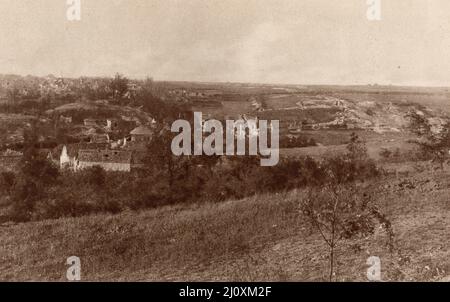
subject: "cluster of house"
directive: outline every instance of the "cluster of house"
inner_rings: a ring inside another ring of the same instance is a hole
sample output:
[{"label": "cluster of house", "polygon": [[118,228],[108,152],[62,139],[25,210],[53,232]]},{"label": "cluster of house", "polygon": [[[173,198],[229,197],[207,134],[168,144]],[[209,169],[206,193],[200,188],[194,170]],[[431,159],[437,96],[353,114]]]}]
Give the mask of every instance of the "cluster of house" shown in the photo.
[{"label": "cluster of house", "polygon": [[128,172],[143,167],[146,155],[146,149],[147,143],[151,140],[153,132],[151,127],[141,125],[134,129],[125,138],[115,141],[95,142],[71,144],[60,146],[54,150],[49,154],[49,158],[57,163],[61,169],[69,169],[74,171],[78,171],[89,167],[98,166],[102,167],[105,171],[117,171]]},{"label": "cluster of house", "polygon": [[115,119],[111,118],[104,120],[106,119],[96,119],[88,118],[83,121],[84,126],[94,128],[100,127],[107,131],[116,131],[116,130],[133,128],[137,125],[135,120],[127,120],[123,118],[121,119]]}]

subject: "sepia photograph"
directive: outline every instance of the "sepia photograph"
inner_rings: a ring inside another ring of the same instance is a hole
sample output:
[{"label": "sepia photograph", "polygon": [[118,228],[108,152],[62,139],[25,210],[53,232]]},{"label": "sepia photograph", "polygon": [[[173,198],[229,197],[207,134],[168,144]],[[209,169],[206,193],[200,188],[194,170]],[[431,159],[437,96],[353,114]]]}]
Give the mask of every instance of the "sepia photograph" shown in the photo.
[{"label": "sepia photograph", "polygon": [[[0,0],[0,282],[157,282],[184,283],[171,291],[176,296],[209,300],[276,296],[276,283],[297,283],[450,282],[450,1],[444,0],[95,0]],[[227,286],[213,287],[217,282],[243,283],[240,287]],[[268,282],[258,287],[254,282]]]}]

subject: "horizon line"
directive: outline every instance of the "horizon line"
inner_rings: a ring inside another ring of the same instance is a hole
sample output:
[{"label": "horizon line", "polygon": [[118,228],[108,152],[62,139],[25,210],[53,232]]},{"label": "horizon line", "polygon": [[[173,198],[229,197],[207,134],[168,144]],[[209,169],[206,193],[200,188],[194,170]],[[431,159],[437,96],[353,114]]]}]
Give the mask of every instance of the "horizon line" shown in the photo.
[{"label": "horizon line", "polygon": [[131,80],[140,81],[147,79],[151,79],[155,82],[184,83],[211,84],[216,84],[214,85],[223,84],[246,85],[273,86],[302,86],[309,87],[326,86],[331,87],[335,86],[340,87],[387,87],[410,88],[421,88],[450,89],[450,84],[448,85],[415,84],[373,83],[338,83],[334,84],[330,83],[311,83],[307,84],[297,83],[267,82],[251,82],[235,81],[213,80],[197,80],[175,79],[171,80],[167,79],[157,79],[149,75],[145,76],[130,76],[120,72],[117,72],[112,75],[107,76],[105,75],[90,75],[68,76],[58,76],[52,73],[45,75],[22,74],[14,73],[0,73],[0,76],[14,76],[25,77],[29,76],[33,77],[42,78],[52,76],[56,78],[75,79],[84,78],[113,78],[117,73]]}]

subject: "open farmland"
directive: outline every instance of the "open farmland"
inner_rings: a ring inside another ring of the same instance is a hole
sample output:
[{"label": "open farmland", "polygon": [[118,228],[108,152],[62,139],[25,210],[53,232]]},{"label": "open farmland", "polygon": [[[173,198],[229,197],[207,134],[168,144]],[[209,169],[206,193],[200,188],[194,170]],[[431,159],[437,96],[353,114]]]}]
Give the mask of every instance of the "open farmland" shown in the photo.
[{"label": "open farmland", "polygon": [[410,92],[397,92],[393,93],[385,92],[372,92],[368,93],[362,92],[348,92],[342,93],[340,92],[336,93],[336,96],[353,101],[364,102],[389,103],[394,103],[403,106],[409,106],[412,104],[416,104],[423,107],[427,107],[439,113],[446,114],[450,114],[450,107],[448,104],[450,97],[450,92],[436,89],[438,91],[433,91],[420,93]]},{"label": "open farmland", "polygon": [[[338,155],[344,155],[347,151],[347,144],[331,144],[331,145],[297,148],[281,149],[280,152],[281,156],[290,157],[309,156],[315,158],[329,158]],[[417,150],[417,146],[404,140],[388,139],[379,140],[378,138],[373,140],[370,140],[366,143],[367,151],[370,157],[377,160],[381,160],[382,158],[380,152],[386,149],[394,153],[397,149],[403,154],[414,154]]]}]

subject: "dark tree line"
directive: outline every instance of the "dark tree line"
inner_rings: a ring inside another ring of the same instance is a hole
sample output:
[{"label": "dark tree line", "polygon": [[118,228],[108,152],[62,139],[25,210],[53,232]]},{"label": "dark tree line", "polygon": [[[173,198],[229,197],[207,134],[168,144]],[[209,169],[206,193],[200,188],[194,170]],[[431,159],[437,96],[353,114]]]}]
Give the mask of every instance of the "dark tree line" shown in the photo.
[{"label": "dark tree line", "polygon": [[3,195],[8,197],[10,208],[10,219],[20,221],[85,215],[90,213],[107,212],[115,213],[128,209],[137,210],[177,203],[208,202],[219,202],[231,199],[239,199],[260,193],[281,192],[304,187],[321,187],[330,182],[345,184],[378,176],[380,172],[371,160],[358,154],[364,149],[358,139],[349,144],[349,152],[341,156],[320,160],[304,157],[293,159],[282,159],[278,165],[273,167],[260,167],[260,159],[256,156],[212,156],[174,156],[170,149],[171,132],[163,127],[149,145],[148,154],[144,168],[131,173],[117,172],[107,172],[98,166],[78,172],[61,171],[41,153],[36,148],[36,134],[32,132],[28,133],[23,163],[17,173],[3,173],[0,180]]}]

